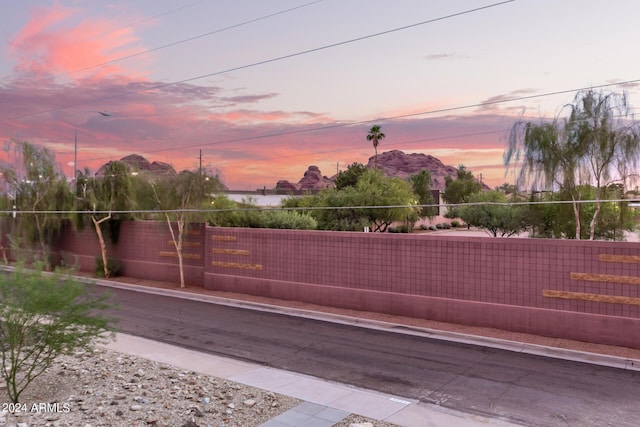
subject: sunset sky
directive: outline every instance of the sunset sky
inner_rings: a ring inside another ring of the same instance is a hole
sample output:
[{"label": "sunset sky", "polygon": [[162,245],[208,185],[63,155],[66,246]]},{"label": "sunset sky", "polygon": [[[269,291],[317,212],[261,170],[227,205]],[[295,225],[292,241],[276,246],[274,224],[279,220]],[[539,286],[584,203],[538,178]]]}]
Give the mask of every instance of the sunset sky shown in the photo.
[{"label": "sunset sky", "polygon": [[328,177],[355,161],[366,163],[374,150],[366,138],[367,130],[376,123],[386,135],[378,149],[430,154],[453,166],[463,164],[491,186],[514,181],[502,162],[508,131],[516,120],[551,118],[576,96],[575,89],[609,85],[606,90],[627,91],[633,106],[640,106],[640,57],[635,46],[640,37],[640,1],[518,0],[508,2],[465,0],[65,0],[0,0],[0,137],[45,145],[53,150],[66,175],[73,176],[74,136],[77,131],[79,168],[95,169],[104,163],[136,152],[151,161],[169,162],[177,169],[197,169],[201,149],[203,164],[216,170],[230,189],[273,188],[279,178],[297,182],[309,165],[317,165]]}]

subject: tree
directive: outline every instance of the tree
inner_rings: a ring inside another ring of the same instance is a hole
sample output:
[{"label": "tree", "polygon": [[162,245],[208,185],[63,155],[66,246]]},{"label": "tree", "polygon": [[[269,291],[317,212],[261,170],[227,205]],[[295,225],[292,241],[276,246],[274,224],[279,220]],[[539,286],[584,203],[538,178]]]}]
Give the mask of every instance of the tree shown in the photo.
[{"label": "tree", "polygon": [[515,185],[504,182],[502,185],[495,187],[495,191],[499,191],[507,195],[513,194],[517,194],[517,189]]},{"label": "tree", "polygon": [[[589,238],[589,225],[596,207],[595,200],[596,191],[594,186],[579,186],[578,190],[582,196],[582,201],[594,201],[594,203],[582,203],[579,210],[581,227],[575,227],[575,218],[571,204],[559,203],[568,200],[568,196],[566,192],[545,193],[542,197],[532,197],[532,201],[549,203],[536,203],[527,207],[527,218],[530,223],[533,237],[576,239],[576,228],[582,231],[581,239]],[[635,230],[637,214],[633,208],[629,207],[626,201],[606,202],[602,201],[600,211],[595,229],[594,239],[623,241],[625,237],[625,232]],[[626,198],[621,184],[611,184],[601,190],[602,198],[618,200]]]},{"label": "tree", "polygon": [[340,171],[336,177],[335,181],[336,187],[339,190],[349,186],[355,186],[360,178],[368,169],[365,165],[357,162],[350,164],[345,171]]},{"label": "tree", "polygon": [[131,171],[127,165],[119,160],[108,163],[104,171],[104,175],[100,177],[91,177],[86,174],[78,174],[78,187],[80,194],[78,202],[79,209],[87,211],[92,222],[100,245],[102,273],[106,279],[114,273],[110,267],[113,263],[107,256],[107,248],[105,238],[105,233],[110,237],[112,242],[116,242],[119,231],[119,226],[122,220],[129,217],[123,214],[112,214],[113,211],[135,210],[132,194]]},{"label": "tree", "polygon": [[112,331],[113,319],[105,317],[104,312],[113,305],[106,294],[97,295],[89,286],[61,274],[45,275],[40,268],[28,272],[19,266],[11,272],[0,275],[0,343],[1,371],[6,386],[9,399],[14,403],[18,403],[21,395],[33,380],[45,372],[59,355],[90,347],[99,338],[106,339],[105,332]]},{"label": "tree", "polygon": [[318,195],[315,204],[315,209],[311,211],[318,223],[318,228],[337,230],[361,230],[365,226],[370,226],[374,232],[385,232],[389,225],[397,221],[409,221],[414,222],[418,219],[417,198],[407,181],[393,177],[386,177],[378,170],[367,170],[360,178],[354,187],[346,187],[341,190],[333,189],[327,189]]},{"label": "tree", "polygon": [[[156,198],[166,220],[174,247],[175,247],[178,259],[181,289],[185,287],[183,256],[184,239],[189,226],[197,217],[202,221],[204,217],[198,210],[211,208],[212,195],[223,188],[217,178],[205,176],[205,174],[186,171],[181,172],[175,177],[162,178],[153,184]],[[173,223],[177,225],[177,235],[174,230]]]},{"label": "tree", "polygon": [[381,132],[381,127],[375,124],[369,131],[368,135],[366,137],[368,141],[371,141],[374,148],[375,154],[375,160],[374,158],[375,165],[375,169],[379,168],[378,167],[377,160],[378,160],[377,149],[380,140],[384,139],[387,136]]},{"label": "tree", "polygon": [[518,185],[530,184],[533,190],[542,185],[547,189],[557,189],[566,193],[572,202],[576,239],[582,235],[581,206],[579,202],[586,196],[579,190],[595,185],[595,206],[589,224],[589,238],[594,240],[600,212],[603,188],[615,181],[625,182],[627,178],[636,174],[640,149],[640,133],[636,124],[630,121],[630,108],[625,94],[596,92],[589,90],[577,94],[573,104],[564,107],[570,114],[564,119],[556,118],[552,123],[536,123],[521,121],[515,123],[509,135],[508,147],[505,153],[505,164],[519,168]]},{"label": "tree", "polygon": [[55,157],[51,151],[44,147],[31,144],[27,142],[12,140],[6,144],[5,149],[10,161],[1,165],[0,169],[13,196],[17,211],[23,211],[16,217],[17,223],[17,239],[24,238],[30,242],[38,245],[41,256],[47,268],[51,268],[50,251],[50,245],[62,228],[65,217],[58,212],[71,210],[72,204],[72,195],[65,177],[56,164]]},{"label": "tree", "polygon": [[520,206],[509,206],[506,196],[502,192],[494,190],[475,193],[470,195],[468,200],[468,204],[457,209],[458,216],[469,225],[484,229],[487,233],[494,237],[509,237],[523,231],[527,228],[526,215],[526,210]]},{"label": "tree", "polygon": [[[425,170],[421,170],[420,172],[409,177],[409,182],[411,183],[413,191],[418,197],[418,203],[421,205],[432,205],[436,204],[433,198],[431,187],[432,185],[432,178],[429,172]],[[432,218],[436,216],[438,211],[437,207],[431,206],[424,206],[420,209],[419,216],[423,218],[425,217]]]},{"label": "tree", "polygon": [[[455,181],[449,176],[445,176],[445,189],[443,195],[443,199],[446,203],[455,205],[458,204],[467,203],[471,195],[482,190],[482,185],[478,182],[470,171],[468,171],[464,165],[459,165]],[[454,218],[458,217],[457,208],[450,208],[445,216],[449,218]]]}]

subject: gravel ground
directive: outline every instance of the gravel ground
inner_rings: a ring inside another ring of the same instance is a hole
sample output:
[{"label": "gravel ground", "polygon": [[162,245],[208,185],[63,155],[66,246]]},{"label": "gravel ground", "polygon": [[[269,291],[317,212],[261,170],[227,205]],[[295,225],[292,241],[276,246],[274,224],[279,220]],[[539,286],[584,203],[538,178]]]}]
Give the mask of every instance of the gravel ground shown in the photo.
[{"label": "gravel ground", "polygon": [[[236,426],[241,427],[257,426],[301,403],[298,399],[255,388],[140,358],[96,347],[92,352],[80,352],[57,359],[47,372],[35,380],[22,395],[18,407],[10,407],[3,383],[0,388],[0,426],[23,427],[49,426],[54,427],[115,427],[119,426],[216,427]],[[371,423],[364,426],[386,427],[394,425],[352,415],[336,426],[347,427],[354,423]],[[9,408],[13,412],[1,412]]]}]

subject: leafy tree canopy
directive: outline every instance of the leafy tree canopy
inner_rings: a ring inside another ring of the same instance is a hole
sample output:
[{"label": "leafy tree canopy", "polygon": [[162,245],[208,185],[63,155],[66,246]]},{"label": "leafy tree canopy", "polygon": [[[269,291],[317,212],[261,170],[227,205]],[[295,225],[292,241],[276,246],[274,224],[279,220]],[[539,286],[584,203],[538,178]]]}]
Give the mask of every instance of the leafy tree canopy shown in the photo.
[{"label": "leafy tree canopy", "polygon": [[365,165],[357,162],[350,164],[345,171],[340,171],[336,177],[335,181],[336,187],[339,190],[351,186],[351,187],[355,186],[360,178],[368,169]]},{"label": "leafy tree canopy", "polygon": [[418,219],[417,198],[408,182],[398,178],[385,176],[378,170],[368,170],[362,174],[355,187],[349,186],[341,190],[335,189],[328,189],[318,195],[314,206],[334,209],[317,209],[312,211],[318,222],[318,228],[337,230],[361,230],[365,226],[371,226],[373,231],[386,231],[389,225],[396,221],[407,221],[414,222]]},{"label": "leafy tree canopy", "polygon": [[[421,205],[432,205],[438,203],[434,199],[431,188],[432,186],[432,178],[429,172],[425,170],[421,170],[420,172],[409,177],[409,181],[415,194],[418,198],[418,203]],[[432,218],[436,216],[438,211],[438,207],[422,207],[418,215],[423,218],[426,217]]]},{"label": "leafy tree canopy", "polygon": [[494,237],[509,237],[523,231],[527,228],[526,217],[526,209],[520,206],[509,206],[505,193],[495,190],[474,193],[469,196],[468,204],[457,209],[458,216],[469,225],[483,229],[489,234]]},{"label": "leafy tree canopy", "polygon": [[568,113],[566,117],[547,122],[517,121],[509,134],[508,148],[505,153],[505,164],[518,170],[518,186],[529,185],[532,190],[558,190],[571,200],[576,230],[573,234],[579,238],[583,235],[580,204],[585,195],[581,190],[593,184],[595,191],[595,206],[588,226],[590,239],[594,239],[597,233],[596,228],[599,223],[602,196],[605,187],[614,181],[625,182],[629,177],[637,174],[640,151],[640,130],[632,118],[630,106],[626,94],[601,92],[588,90],[577,94],[572,104],[566,106],[562,111]]}]

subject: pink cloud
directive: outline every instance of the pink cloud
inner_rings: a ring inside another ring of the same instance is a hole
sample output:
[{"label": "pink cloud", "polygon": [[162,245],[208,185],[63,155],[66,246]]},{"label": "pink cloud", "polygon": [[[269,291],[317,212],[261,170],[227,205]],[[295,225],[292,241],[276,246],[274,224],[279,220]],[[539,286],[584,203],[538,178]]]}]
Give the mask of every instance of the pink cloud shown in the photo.
[{"label": "pink cloud", "polygon": [[[133,46],[138,40],[129,28],[119,28],[115,22],[84,16],[81,9],[67,7],[56,4],[49,7],[37,7],[33,9],[30,21],[10,41],[9,52],[16,62],[15,71],[37,74],[69,73],[99,64],[103,64],[134,52]],[[90,76],[103,76],[108,73],[125,71],[119,64],[108,64],[91,70]],[[126,72],[132,76],[130,67]]]},{"label": "pink cloud", "polygon": [[[298,181],[309,165],[317,165],[327,177],[354,162],[367,163],[374,150],[364,136],[373,124],[381,124],[387,137],[380,145],[381,152],[396,149],[408,152],[452,152],[441,157],[442,162],[456,166],[472,156],[476,161],[468,165],[474,173],[483,173],[484,180],[493,179],[496,185],[503,183],[504,169],[500,167],[504,133],[512,125],[512,119],[496,114],[438,117],[428,114],[402,119],[365,123],[347,126],[324,114],[310,111],[260,110],[258,102],[276,97],[276,93],[259,94],[228,92],[219,87],[187,83],[167,85],[145,78],[140,71],[125,67],[125,62],[117,63],[86,73],[73,74],[65,81],[56,76],[88,66],[109,61],[131,52],[138,39],[135,35],[111,22],[84,17],[81,10],[55,6],[35,9],[31,20],[11,41],[11,52],[16,61],[15,74],[0,83],[0,139],[17,137],[52,147],[67,174],[71,176],[75,134],[77,129],[79,166],[94,170],[108,161],[134,153],[141,154],[151,161],[165,161],[180,169],[197,167],[199,151],[203,152],[204,164],[219,170],[229,188],[272,188],[279,179]],[[387,118],[411,113],[416,110],[387,112]],[[101,117],[94,111],[108,111],[111,117]],[[421,107],[424,112],[439,106]]]}]

